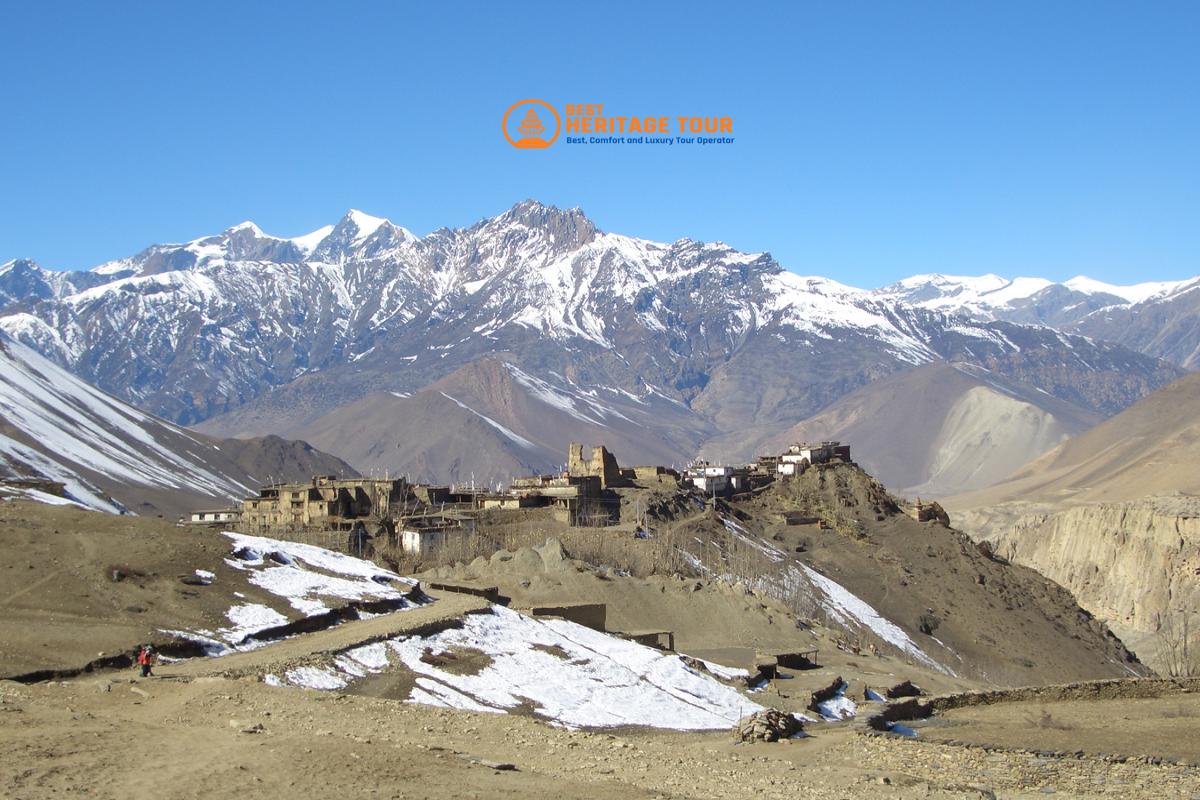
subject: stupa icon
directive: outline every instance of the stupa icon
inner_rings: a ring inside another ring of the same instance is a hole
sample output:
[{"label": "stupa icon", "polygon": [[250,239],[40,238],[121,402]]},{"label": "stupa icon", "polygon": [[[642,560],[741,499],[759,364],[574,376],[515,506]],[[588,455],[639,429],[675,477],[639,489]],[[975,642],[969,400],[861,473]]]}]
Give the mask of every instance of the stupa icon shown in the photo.
[{"label": "stupa icon", "polygon": [[545,130],[544,125],[531,104],[517,130],[523,137],[514,143],[518,148],[549,148],[549,143],[541,137]]}]

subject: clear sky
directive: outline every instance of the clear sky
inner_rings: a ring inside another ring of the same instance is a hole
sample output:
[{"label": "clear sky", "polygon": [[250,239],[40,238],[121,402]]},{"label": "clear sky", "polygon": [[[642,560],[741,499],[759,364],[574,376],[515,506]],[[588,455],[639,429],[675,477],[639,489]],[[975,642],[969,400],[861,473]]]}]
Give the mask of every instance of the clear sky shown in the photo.
[{"label": "clear sky", "polygon": [[[1117,283],[1200,275],[1200,3],[1004,2],[553,3],[66,3],[49,1],[0,4],[0,261],[23,256],[55,268],[86,268],[157,242],[188,240],[251,218],[270,234],[293,236],[334,221],[353,206],[423,233],[492,216],[527,196],[564,207],[579,206],[604,230],[667,241],[686,236],[774,254],[789,269],[870,287],[918,272],[1036,274],[1060,280],[1081,273]],[[702,148],[567,146],[518,151],[502,139],[499,118],[510,103],[528,96],[553,103],[602,102],[614,115],[731,115],[736,143]]]}]

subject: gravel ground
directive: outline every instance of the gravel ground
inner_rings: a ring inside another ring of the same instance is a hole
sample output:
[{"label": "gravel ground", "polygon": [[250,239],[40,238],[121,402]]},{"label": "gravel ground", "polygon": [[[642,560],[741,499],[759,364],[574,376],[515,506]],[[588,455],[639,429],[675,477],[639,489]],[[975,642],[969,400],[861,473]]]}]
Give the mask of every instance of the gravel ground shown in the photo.
[{"label": "gravel ground", "polygon": [[680,734],[639,731],[589,732],[552,728],[529,717],[484,715],[430,708],[374,698],[269,687],[250,678],[211,676],[134,680],[124,674],[37,685],[0,684],[0,796],[21,799],[82,795],[121,798],[146,792],[179,799],[228,796],[248,789],[265,799],[317,796],[335,788],[339,797],[421,798],[426,797],[620,798],[987,797],[1077,796],[1200,797],[1200,770],[1175,765],[1119,764],[1092,758],[1046,758],[885,737],[864,737],[845,725],[813,726],[811,738],[774,744],[734,745],[729,734]]}]

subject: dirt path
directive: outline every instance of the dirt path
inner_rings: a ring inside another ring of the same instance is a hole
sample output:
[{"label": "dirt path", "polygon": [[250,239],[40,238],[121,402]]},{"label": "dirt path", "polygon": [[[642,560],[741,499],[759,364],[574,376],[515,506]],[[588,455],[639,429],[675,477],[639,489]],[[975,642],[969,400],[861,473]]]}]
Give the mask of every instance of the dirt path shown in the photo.
[{"label": "dirt path", "polygon": [[62,570],[54,570],[43,577],[0,599],[0,606],[5,606],[20,597],[52,581],[58,577]]},{"label": "dirt path", "polygon": [[158,677],[187,679],[205,676],[241,677],[281,671],[293,665],[322,660],[326,657],[357,646],[452,625],[464,615],[483,611],[490,607],[486,599],[462,594],[428,592],[435,602],[418,608],[384,615],[370,619],[346,622],[329,629],[282,640],[259,649],[216,658],[195,659],[156,668]]},{"label": "dirt path", "polygon": [[1046,702],[1042,701],[1003,703],[948,710],[917,726],[922,738],[931,741],[961,741],[998,748],[1112,754],[1124,757],[1149,757],[1200,765],[1200,738],[1195,731],[1200,717],[1200,696],[1188,693],[1160,697],[1104,699],[1087,702]]}]

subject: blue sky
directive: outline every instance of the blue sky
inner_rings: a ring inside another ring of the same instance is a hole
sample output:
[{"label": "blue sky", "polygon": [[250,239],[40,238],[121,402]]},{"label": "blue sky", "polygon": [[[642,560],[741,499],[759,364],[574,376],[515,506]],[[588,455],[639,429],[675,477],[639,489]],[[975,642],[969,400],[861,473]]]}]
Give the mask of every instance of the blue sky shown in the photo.
[{"label": "blue sky", "polygon": [[[769,250],[789,269],[871,287],[917,272],[1036,274],[1061,280],[1080,273],[1120,283],[1200,274],[1200,47],[1200,5],[1193,3],[788,3],[772,4],[526,3],[516,4],[268,3],[9,3],[0,8],[0,260],[26,256],[56,268],[85,268],[154,243],[195,238],[249,218],[276,235],[297,235],[334,221],[353,206],[424,233],[441,226],[464,226],[527,197],[585,210],[602,229],[655,239],[721,239],[742,250]],[[504,142],[498,121],[507,105],[528,96],[553,103],[602,102],[615,114],[732,115],[736,143],[721,148],[556,146],[543,152],[518,151]]]}]

